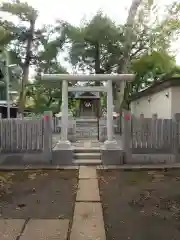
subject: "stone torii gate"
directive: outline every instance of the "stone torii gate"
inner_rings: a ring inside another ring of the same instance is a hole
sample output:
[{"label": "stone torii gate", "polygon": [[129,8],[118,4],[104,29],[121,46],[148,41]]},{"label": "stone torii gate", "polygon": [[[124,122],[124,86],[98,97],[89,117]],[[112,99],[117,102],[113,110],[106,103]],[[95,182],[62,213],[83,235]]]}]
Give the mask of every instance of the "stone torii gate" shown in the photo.
[{"label": "stone torii gate", "polygon": [[[62,81],[62,126],[61,137],[59,142],[57,145],[57,149],[62,150],[71,150],[71,144],[68,140],[68,91],[74,91],[72,92],[81,91],[102,91],[107,92],[107,139],[104,143],[104,150],[112,150],[119,149],[117,142],[113,138],[113,100],[112,81],[121,81],[123,88],[124,88],[126,81],[131,82],[134,78],[134,74],[119,74],[115,75],[107,74],[82,75],[76,74],[77,75],[69,74],[43,74],[41,77],[41,81],[53,83],[57,82]],[[91,81],[105,81],[107,82],[106,86],[102,86],[98,87],[96,86],[86,87],[82,86],[74,87],[68,87],[68,81],[74,82],[79,81]],[[124,93],[124,89],[120,89],[122,94]]]}]

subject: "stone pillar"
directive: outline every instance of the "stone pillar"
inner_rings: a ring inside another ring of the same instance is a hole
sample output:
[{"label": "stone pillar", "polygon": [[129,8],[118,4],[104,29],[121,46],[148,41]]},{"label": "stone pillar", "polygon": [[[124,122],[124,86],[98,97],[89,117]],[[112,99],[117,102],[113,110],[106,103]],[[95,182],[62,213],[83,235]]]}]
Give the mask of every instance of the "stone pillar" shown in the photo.
[{"label": "stone pillar", "polygon": [[112,86],[112,80],[108,80],[107,83],[107,139],[108,141],[112,141],[113,139],[113,103]]},{"label": "stone pillar", "polygon": [[53,119],[52,116],[52,112],[50,111],[45,111],[44,114],[44,133],[43,138],[44,136],[44,147],[43,145],[44,157],[45,157],[47,161],[51,161],[52,159],[52,123]]},{"label": "stone pillar", "polygon": [[61,109],[62,115],[61,122],[62,126],[61,133],[61,140],[63,141],[67,141],[68,137],[68,82],[67,80],[63,80],[62,85],[62,104]]},{"label": "stone pillar", "polygon": [[69,149],[71,148],[71,144],[68,140],[68,82],[67,80],[63,80],[62,85],[62,97],[61,114],[62,112],[61,121],[61,136],[60,140],[57,144],[55,148],[57,150],[63,149],[64,150]]},{"label": "stone pillar", "polygon": [[112,84],[112,80],[108,80],[107,83],[107,141],[104,142],[104,148],[107,149],[115,149],[120,147],[117,144],[116,140],[113,139],[114,134],[113,133],[113,97]]}]

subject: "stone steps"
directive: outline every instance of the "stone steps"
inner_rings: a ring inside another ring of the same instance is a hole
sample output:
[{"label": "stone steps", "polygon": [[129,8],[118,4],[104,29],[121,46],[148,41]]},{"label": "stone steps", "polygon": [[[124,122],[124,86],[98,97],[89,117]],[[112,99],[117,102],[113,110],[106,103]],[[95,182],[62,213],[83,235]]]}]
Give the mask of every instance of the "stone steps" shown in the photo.
[{"label": "stone steps", "polygon": [[93,140],[97,139],[98,135],[98,133],[90,132],[80,131],[82,132],[76,132],[76,139],[81,140],[85,139],[83,138],[90,140],[91,140],[95,139]]},{"label": "stone steps", "polygon": [[100,151],[99,147],[90,148],[88,149],[89,148],[78,147],[76,149],[75,147],[74,153],[100,153]]},{"label": "stone steps", "polygon": [[[75,147],[74,152],[74,164],[81,165],[100,165],[101,163],[101,156],[100,147],[91,147],[92,142],[88,147],[88,145],[89,143],[84,143],[85,146],[87,144],[87,147]],[[94,143],[95,145],[95,142]]]},{"label": "stone steps", "polygon": [[75,152],[74,154],[74,158],[77,159],[100,159],[101,156],[100,152]]},{"label": "stone steps", "polygon": [[101,163],[103,162],[99,159],[83,159],[77,160],[77,159],[73,161],[74,164],[80,166],[95,166],[103,164]]},{"label": "stone steps", "polygon": [[89,121],[76,121],[76,127],[97,127],[97,123],[98,124],[96,120],[95,122]]}]

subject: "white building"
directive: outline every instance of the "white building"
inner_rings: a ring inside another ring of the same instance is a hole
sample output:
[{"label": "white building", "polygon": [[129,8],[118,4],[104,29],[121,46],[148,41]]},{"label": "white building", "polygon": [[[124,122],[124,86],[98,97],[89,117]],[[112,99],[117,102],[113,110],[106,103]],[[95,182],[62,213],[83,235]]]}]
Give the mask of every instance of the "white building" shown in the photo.
[{"label": "white building", "polygon": [[151,118],[153,114],[157,114],[159,118],[172,119],[175,113],[180,113],[180,78],[171,78],[171,79],[155,83],[155,84],[148,88],[140,92],[132,97],[131,106],[130,104],[132,114],[137,117],[141,115],[139,114],[144,114],[144,117],[149,118]]}]

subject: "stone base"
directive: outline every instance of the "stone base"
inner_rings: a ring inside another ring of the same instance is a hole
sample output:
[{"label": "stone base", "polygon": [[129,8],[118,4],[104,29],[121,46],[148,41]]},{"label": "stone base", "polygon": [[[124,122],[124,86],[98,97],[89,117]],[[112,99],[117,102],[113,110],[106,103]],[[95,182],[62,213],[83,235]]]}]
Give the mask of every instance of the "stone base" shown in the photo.
[{"label": "stone base", "polygon": [[72,146],[70,142],[71,141],[66,140],[68,141],[64,141],[60,140],[56,145],[54,148],[55,152],[57,150],[68,150],[72,148]]},{"label": "stone base", "polygon": [[104,142],[106,141],[106,136],[100,136],[99,138],[99,142],[103,143]]},{"label": "stone base", "polygon": [[35,153],[1,153],[0,156],[0,164],[3,165],[12,165],[21,166],[36,165],[40,164],[41,165],[50,165],[51,163],[51,154],[46,154],[43,152]]},{"label": "stone base", "polygon": [[122,150],[118,144],[116,140],[111,141],[107,140],[104,142],[104,144],[103,148],[107,150],[114,150],[115,149]]},{"label": "stone base", "polygon": [[68,137],[68,141],[72,142],[70,143],[76,142],[76,135],[74,134],[75,135],[70,135],[69,133]]},{"label": "stone base", "polygon": [[126,159],[125,163],[130,164],[136,165],[139,164],[143,165],[158,164],[172,164],[176,163],[176,160],[175,155],[171,154],[132,154],[132,158],[130,159]]},{"label": "stone base", "polygon": [[101,156],[102,164],[105,165],[122,165],[124,162],[124,152],[120,149],[101,149]]},{"label": "stone base", "polygon": [[70,142],[68,141],[59,141],[56,145],[54,149],[53,148],[52,157],[52,162],[53,166],[54,164],[59,165],[72,165],[73,159],[73,149]]},{"label": "stone base", "polygon": [[73,163],[73,150],[71,149],[67,150],[53,150],[52,155],[52,165],[72,165]]}]

